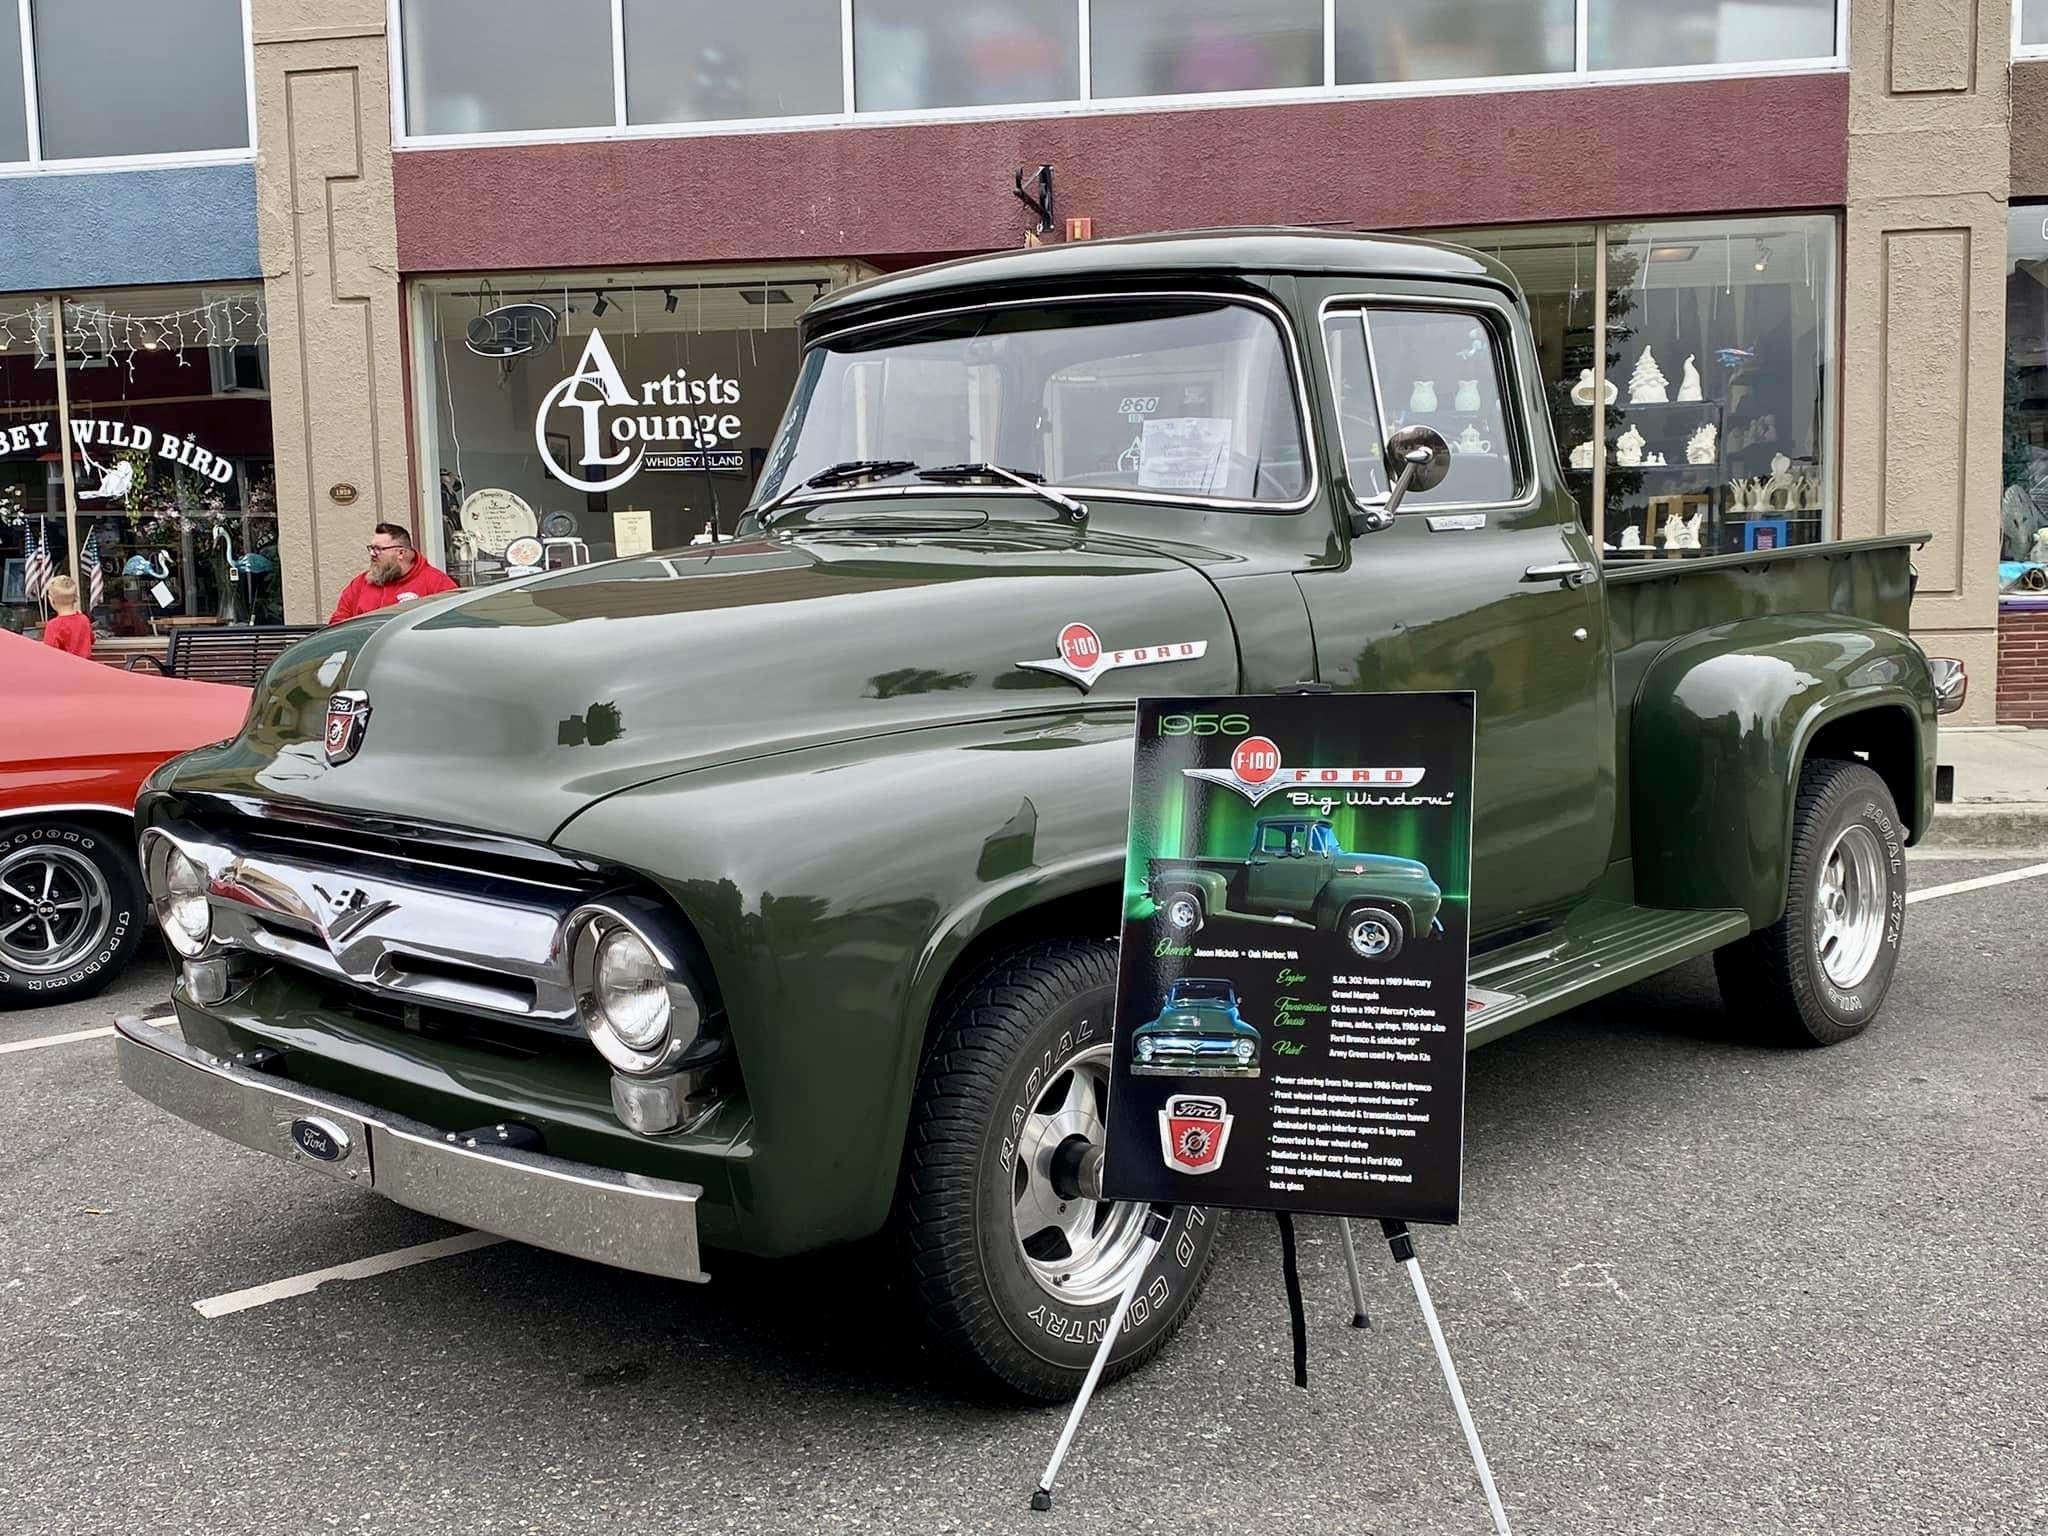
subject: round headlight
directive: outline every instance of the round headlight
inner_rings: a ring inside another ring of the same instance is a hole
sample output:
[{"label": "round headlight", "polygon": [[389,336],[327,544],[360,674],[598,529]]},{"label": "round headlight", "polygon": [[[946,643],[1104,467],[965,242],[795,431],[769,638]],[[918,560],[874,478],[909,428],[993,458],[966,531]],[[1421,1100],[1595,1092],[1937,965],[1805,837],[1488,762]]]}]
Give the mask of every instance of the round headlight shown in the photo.
[{"label": "round headlight", "polygon": [[603,1021],[620,1040],[636,1051],[650,1051],[660,1044],[667,1032],[671,1013],[667,976],[658,957],[640,935],[626,927],[615,927],[600,940],[596,957],[593,1000]]},{"label": "round headlight", "polygon": [[207,897],[208,881],[206,873],[198,863],[180,849],[173,847],[167,851],[163,868],[164,894],[159,906],[160,922],[168,941],[181,956],[197,956],[211,939],[212,913]]},{"label": "round headlight", "polygon": [[1235,1054],[1241,1062],[1249,1063],[1253,1058],[1255,1051],[1253,1043],[1249,1040],[1239,1040],[1235,1046]]},{"label": "round headlight", "polygon": [[1148,1038],[1140,1038],[1136,1044],[1136,1058],[1142,1062],[1148,1062],[1152,1059],[1154,1052],[1154,1042]]}]

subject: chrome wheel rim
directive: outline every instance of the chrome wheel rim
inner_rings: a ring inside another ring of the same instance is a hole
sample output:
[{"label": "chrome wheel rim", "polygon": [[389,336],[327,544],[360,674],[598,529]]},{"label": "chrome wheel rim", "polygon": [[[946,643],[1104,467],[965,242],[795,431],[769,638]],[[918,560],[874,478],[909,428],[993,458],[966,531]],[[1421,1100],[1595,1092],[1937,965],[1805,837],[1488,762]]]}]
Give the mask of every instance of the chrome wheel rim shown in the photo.
[{"label": "chrome wheel rim", "polygon": [[1888,892],[1883,851],[1873,830],[1859,822],[1844,828],[1830,844],[1820,864],[1821,875],[1813,906],[1813,942],[1817,962],[1837,989],[1851,990],[1865,980],[1876,962],[1887,916]]},{"label": "chrome wheel rim", "polygon": [[61,844],[37,842],[0,858],[0,956],[12,970],[39,975],[63,970],[98,944],[110,927],[112,898],[104,876],[90,857]]},{"label": "chrome wheel rim", "polygon": [[1377,918],[1365,917],[1354,923],[1349,932],[1349,943],[1356,953],[1367,958],[1373,958],[1385,953],[1391,943],[1391,932],[1383,921]]},{"label": "chrome wheel rim", "polygon": [[1097,1149],[1103,1145],[1110,1062],[1110,1047],[1101,1044],[1085,1051],[1061,1069],[1034,1104],[1018,1134],[1010,1181],[1014,1237],[1029,1273],[1045,1294],[1076,1306],[1096,1305],[1121,1295],[1142,1255],[1143,1209],[1139,1204],[1098,1201],[1079,1196],[1063,1199],[1054,1179],[1055,1160],[1072,1161],[1079,1139]]},{"label": "chrome wheel rim", "polygon": [[1185,897],[1176,897],[1169,902],[1167,909],[1168,922],[1175,928],[1185,930],[1193,928],[1197,915],[1197,910],[1193,901]]}]

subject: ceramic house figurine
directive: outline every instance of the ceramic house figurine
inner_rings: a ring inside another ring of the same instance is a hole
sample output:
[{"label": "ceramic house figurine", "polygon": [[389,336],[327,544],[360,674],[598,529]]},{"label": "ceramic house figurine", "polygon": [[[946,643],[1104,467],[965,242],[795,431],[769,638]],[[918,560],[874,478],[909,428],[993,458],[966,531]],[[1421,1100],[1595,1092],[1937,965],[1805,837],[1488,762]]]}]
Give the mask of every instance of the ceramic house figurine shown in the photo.
[{"label": "ceramic house figurine", "polygon": [[1454,399],[1454,409],[1460,412],[1477,412],[1481,407],[1478,379],[1464,379],[1459,381]]},{"label": "ceramic house figurine", "polygon": [[1638,428],[1632,425],[1615,441],[1615,462],[1622,466],[1635,467],[1641,465],[1645,440]]},{"label": "ceramic house figurine", "polygon": [[1594,461],[1594,444],[1590,438],[1573,447],[1569,454],[1569,465],[1575,469],[1591,469]]},{"label": "ceramic house figurine", "polygon": [[1691,464],[1713,464],[1716,458],[1716,442],[1718,429],[1714,423],[1708,422],[1695,431],[1688,440],[1685,451],[1687,462]]},{"label": "ceramic house figurine", "polygon": [[1696,368],[1694,355],[1689,354],[1685,359],[1682,371],[1682,378],[1677,399],[1682,402],[1700,402],[1703,397],[1700,377]]},{"label": "ceramic house figurine", "polygon": [[1423,413],[1435,412],[1438,408],[1438,401],[1434,381],[1429,379],[1417,379],[1412,386],[1409,406],[1410,412]]},{"label": "ceramic house figurine", "polygon": [[1646,346],[1640,355],[1631,376],[1629,397],[1632,404],[1668,403],[1668,382],[1655,360],[1651,348]]},{"label": "ceramic house figurine", "polygon": [[1643,548],[1641,533],[1638,528],[1631,526],[1622,531],[1619,549],[1624,550],[1639,550]]},{"label": "ceramic house figurine", "polygon": [[[1570,391],[1570,401],[1581,406],[1592,406],[1595,389],[1592,367],[1582,369],[1579,381]],[[1605,403],[1611,405],[1617,399],[1618,389],[1613,380],[1604,380],[1600,387]]]}]

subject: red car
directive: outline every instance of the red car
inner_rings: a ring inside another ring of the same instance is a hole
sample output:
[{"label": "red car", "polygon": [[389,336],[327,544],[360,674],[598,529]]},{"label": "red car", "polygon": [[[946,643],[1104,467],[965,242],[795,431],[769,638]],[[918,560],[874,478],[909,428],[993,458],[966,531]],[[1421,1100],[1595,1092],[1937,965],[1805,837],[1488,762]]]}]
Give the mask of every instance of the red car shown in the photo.
[{"label": "red car", "polygon": [[173,755],[235,735],[247,713],[250,690],[122,672],[0,630],[0,1008],[48,1004],[90,995],[108,984],[126,965],[152,926],[136,857],[132,812],[138,789],[149,773]]}]

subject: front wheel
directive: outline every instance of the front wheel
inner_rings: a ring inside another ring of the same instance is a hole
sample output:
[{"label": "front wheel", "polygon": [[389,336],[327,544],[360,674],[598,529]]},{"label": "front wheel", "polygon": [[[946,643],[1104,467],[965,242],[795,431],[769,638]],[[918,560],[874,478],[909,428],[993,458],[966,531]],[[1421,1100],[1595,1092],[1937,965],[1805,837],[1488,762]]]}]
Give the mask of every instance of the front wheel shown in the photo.
[{"label": "front wheel", "polygon": [[126,846],[95,827],[56,818],[0,824],[0,1008],[49,1005],[90,996],[105,987],[129,962],[146,933],[146,908],[139,872]]},{"label": "front wheel", "polygon": [[[1113,1307],[1143,1258],[1143,1206],[1090,1200],[1079,1188],[1082,1160],[1104,1138],[1116,972],[1115,949],[1104,942],[1061,940],[1017,949],[985,970],[943,1018],[917,1089],[894,1222],[921,1322],[939,1351],[969,1375],[1045,1401],[1073,1396],[1093,1357]],[[1134,1371],[1160,1349],[1195,1304],[1215,1257],[1216,1217],[1199,1207],[1177,1207],[1164,1241],[1149,1264],[1106,1370],[1106,1380]]]},{"label": "front wheel", "polygon": [[1887,994],[1897,962],[1906,906],[1905,831],[1884,780],[1860,761],[1817,760],[1802,766],[1795,809],[1785,910],[1776,923],[1716,952],[1716,972],[1726,1004],[1767,1034],[1786,1043],[1819,1046],[1842,1042],[1866,1030]]},{"label": "front wheel", "polygon": [[1192,891],[1181,890],[1168,893],[1159,904],[1169,929],[1179,937],[1190,938],[1205,925],[1206,915],[1201,898]]}]

